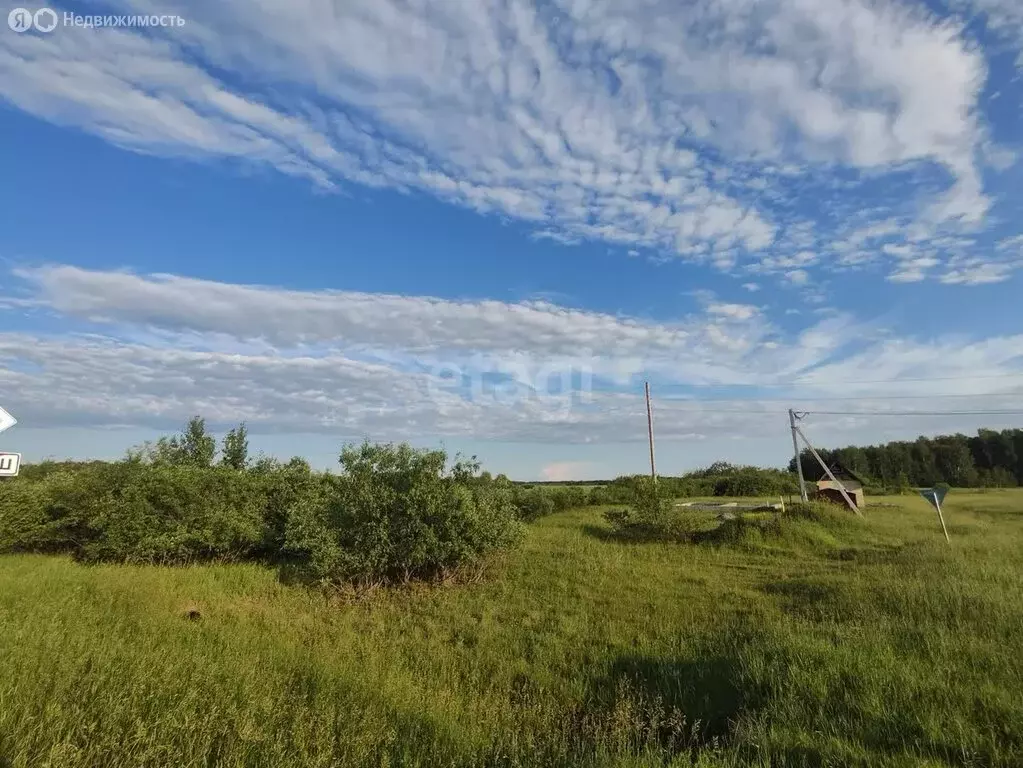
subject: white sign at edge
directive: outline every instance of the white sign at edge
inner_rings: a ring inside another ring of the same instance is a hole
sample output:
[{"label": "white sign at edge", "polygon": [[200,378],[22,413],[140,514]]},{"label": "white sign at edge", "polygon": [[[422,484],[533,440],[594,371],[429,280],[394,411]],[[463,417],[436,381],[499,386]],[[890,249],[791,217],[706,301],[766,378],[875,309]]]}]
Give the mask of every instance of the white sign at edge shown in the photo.
[{"label": "white sign at edge", "polygon": [[1,433],[14,426],[18,423],[16,419],[2,407],[0,407],[0,433]]},{"label": "white sign at edge", "polygon": [[[20,471],[21,454],[15,453],[0,453],[0,477],[17,477]],[[12,462],[5,461],[5,459],[13,459]]]}]

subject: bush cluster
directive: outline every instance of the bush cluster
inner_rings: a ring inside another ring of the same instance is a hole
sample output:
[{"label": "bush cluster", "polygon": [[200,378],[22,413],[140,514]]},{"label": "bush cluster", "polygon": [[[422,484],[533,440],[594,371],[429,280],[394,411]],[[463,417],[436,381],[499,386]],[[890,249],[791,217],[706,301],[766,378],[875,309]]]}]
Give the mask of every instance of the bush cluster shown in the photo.
[{"label": "bush cluster", "polygon": [[73,472],[66,471],[47,474],[42,480],[5,483],[0,490],[0,547],[6,550],[69,551],[86,561],[108,560],[170,563],[209,559],[233,560],[245,558],[257,549],[263,535],[263,482],[251,475],[218,468],[145,465],[134,461],[92,465]]},{"label": "bush cluster", "polygon": [[[680,477],[658,476],[657,486],[663,497],[743,497],[776,496],[797,493],[798,484],[794,475],[782,470],[733,465],[723,462],[718,462],[704,469],[696,470]],[[591,502],[600,505],[622,504],[633,505],[644,484],[651,482],[647,474],[618,477],[606,486],[593,489],[590,493]]]},{"label": "bush cluster", "polygon": [[309,580],[320,582],[375,582],[444,577],[465,570],[478,571],[492,556],[517,544],[522,525],[507,483],[490,479],[475,462],[459,461],[449,471],[445,452],[414,449],[406,445],[365,445],[343,449],[339,475],[315,472],[300,458],[284,464],[267,458],[249,462],[244,426],[227,435],[221,461],[201,419],[194,419],[180,438],[165,439],[131,453],[125,461],[46,466],[16,480],[0,483],[0,551],[67,552],[82,560],[169,564],[250,559],[284,563]]},{"label": "bush cluster", "polygon": [[341,456],[342,474],[326,478],[317,493],[308,495],[292,508],[286,530],[284,549],[303,563],[309,576],[321,582],[375,582],[444,577],[461,570],[477,569],[492,555],[516,545],[522,532],[508,494],[494,483],[480,480],[477,464],[464,462],[445,472],[446,456],[442,451],[419,451],[406,446],[365,445],[345,448]]},{"label": "bush cluster", "polygon": [[587,489],[575,486],[514,486],[512,493],[512,502],[517,510],[520,518],[524,521],[529,522],[554,513],[585,506],[594,503]]},{"label": "bush cluster", "polygon": [[661,483],[655,484],[648,478],[643,478],[635,484],[632,501],[630,507],[610,509],[604,513],[604,517],[611,527],[614,533],[625,538],[646,539],[659,539],[680,541],[688,539],[693,530],[691,516],[688,512],[674,507],[671,498],[664,492]]}]

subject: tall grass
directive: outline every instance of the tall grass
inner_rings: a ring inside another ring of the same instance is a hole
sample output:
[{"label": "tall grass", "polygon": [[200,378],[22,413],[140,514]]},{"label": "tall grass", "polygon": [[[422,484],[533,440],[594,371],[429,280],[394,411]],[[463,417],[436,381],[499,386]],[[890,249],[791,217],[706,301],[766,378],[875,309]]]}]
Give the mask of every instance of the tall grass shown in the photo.
[{"label": "tall grass", "polygon": [[464,586],[387,588],[343,602],[323,592],[281,585],[272,570],[248,563],[177,568],[79,564],[60,556],[16,555],[0,558],[0,766],[536,766],[773,765],[1018,766],[1023,758],[1023,491],[972,495],[951,493],[947,503],[951,548],[923,499],[892,498],[865,519],[787,520],[784,526],[725,541],[684,544],[617,540],[596,508],[551,515],[530,526],[521,552],[508,559],[494,579]]}]

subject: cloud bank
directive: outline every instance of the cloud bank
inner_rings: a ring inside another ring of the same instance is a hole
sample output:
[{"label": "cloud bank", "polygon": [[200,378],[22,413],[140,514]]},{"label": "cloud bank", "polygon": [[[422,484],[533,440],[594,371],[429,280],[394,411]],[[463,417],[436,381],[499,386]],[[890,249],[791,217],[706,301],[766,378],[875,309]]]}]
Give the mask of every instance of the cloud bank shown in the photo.
[{"label": "cloud bank", "polygon": [[[22,299],[57,330],[0,333],[0,387],[13,394],[22,423],[42,426],[123,424],[167,428],[200,411],[216,423],[248,422],[254,430],[327,433],[387,440],[458,436],[478,439],[561,443],[610,442],[644,438],[643,379],[654,381],[660,438],[693,439],[714,433],[757,434],[777,428],[788,406],[824,410],[931,410],[935,407],[1016,409],[1023,391],[1023,336],[918,340],[897,337],[843,317],[829,318],[795,334],[782,332],[754,306],[708,303],[704,311],[667,324],[540,303],[478,302],[366,293],[288,290],[205,281],[169,275],[143,275],[54,265],[16,272]],[[848,428],[862,427],[865,420],[852,418]]]},{"label": "cloud bank", "polygon": [[[54,122],[77,126],[126,148],[160,155],[238,160],[306,178],[325,189],[353,184],[422,194],[529,223],[537,235],[565,242],[593,239],[654,254],[703,262],[725,271],[759,270],[799,284],[809,269],[862,266],[877,261],[855,242],[858,232],[895,222],[891,235],[915,251],[890,272],[896,282],[933,278],[969,284],[953,261],[963,250],[941,238],[983,228],[996,201],[985,188],[983,159],[992,146],[980,99],[988,74],[988,60],[959,20],[934,16],[924,5],[860,0],[701,0],[691,3],[566,0],[539,4],[522,0],[344,0],[266,0],[256,3],[227,0],[215,4],[185,1],[173,9],[188,22],[169,30],[59,28],[56,35],[0,35],[0,96],[20,108]],[[1012,29],[1018,15],[1009,2],[976,0],[998,29]],[[988,281],[1007,277],[1018,263],[973,255]],[[164,9],[150,0],[119,0],[121,12],[156,13]],[[785,264],[810,252],[815,264]]]}]

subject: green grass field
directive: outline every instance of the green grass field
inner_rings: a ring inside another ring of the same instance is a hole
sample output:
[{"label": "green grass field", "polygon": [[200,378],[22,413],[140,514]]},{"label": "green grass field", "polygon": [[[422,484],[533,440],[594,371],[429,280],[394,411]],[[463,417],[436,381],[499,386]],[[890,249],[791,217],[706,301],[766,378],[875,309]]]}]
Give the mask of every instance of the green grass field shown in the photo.
[{"label": "green grass field", "polygon": [[165,568],[79,565],[68,559],[43,556],[0,556],[0,766],[563,766],[766,765],[1020,766],[1023,755],[1023,492],[951,492],[946,511],[953,546],[946,545],[934,513],[921,498],[874,499],[865,522],[841,515],[825,524],[789,520],[779,536],[748,532],[729,544],[676,545],[616,541],[595,509],[557,515],[531,525],[524,546],[485,581],[461,586],[383,590],[347,602],[279,583],[274,572],[252,565]]}]

